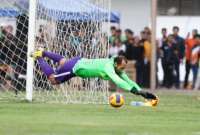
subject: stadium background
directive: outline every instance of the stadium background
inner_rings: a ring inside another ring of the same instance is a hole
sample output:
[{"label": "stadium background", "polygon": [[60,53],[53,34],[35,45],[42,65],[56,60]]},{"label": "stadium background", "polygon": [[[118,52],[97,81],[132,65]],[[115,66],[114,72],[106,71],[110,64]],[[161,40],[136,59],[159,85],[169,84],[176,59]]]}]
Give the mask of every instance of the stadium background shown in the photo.
[{"label": "stadium background", "polygon": [[[199,4],[200,6],[200,1],[196,0],[163,0],[158,0],[158,7],[157,24],[156,35],[157,39],[161,38],[161,30],[163,27],[167,28],[169,34],[172,30],[173,26],[179,26],[180,30],[179,35],[185,38],[187,36],[188,32],[190,32],[195,28],[199,30],[200,26],[198,22],[200,22],[200,10],[198,6]],[[119,0],[110,0],[112,1],[111,10],[119,12],[121,21],[120,22],[120,27],[123,31],[127,28],[133,29],[132,30],[134,31],[135,35],[139,35],[142,29],[146,26],[150,27],[151,25],[151,1],[149,0],[127,0],[123,1]],[[161,61],[158,61],[158,74],[159,80],[163,80],[163,73],[161,65]],[[184,82],[185,69],[185,65],[183,64],[181,65],[180,66],[180,72],[183,74],[180,74],[180,80]],[[189,75],[189,79],[191,82],[192,78],[192,74]],[[115,24],[114,24],[112,25],[119,26]]]},{"label": "stadium background", "polygon": [[[154,91],[160,98],[160,102],[158,106],[153,108],[137,107],[128,104],[132,101],[144,101],[139,97],[134,96],[129,93],[124,93],[126,100],[126,105],[118,109],[113,108],[108,105],[74,104],[58,104],[33,101],[33,103],[28,103],[22,99],[19,99],[18,97],[8,90],[0,93],[0,135],[69,135],[130,135],[200,135],[200,121],[199,117],[200,111],[200,91],[195,91],[177,90],[173,88],[170,90],[163,89],[159,91]],[[179,28],[181,29],[180,34],[184,37],[187,31],[191,31],[194,27],[200,30],[198,23],[200,22],[198,17],[200,14],[199,10],[200,0],[161,0],[163,6],[160,10],[158,6],[159,12],[158,20],[161,19],[158,26],[157,33],[158,33],[157,38],[160,38],[160,27],[168,27],[170,33],[172,28],[176,24],[184,24]],[[123,30],[130,27],[137,35],[146,26],[150,26],[150,0],[111,0],[112,10],[120,12],[121,16],[120,28]],[[1,18],[0,23],[2,25],[16,25],[12,19],[8,18]],[[178,16],[168,16],[168,8],[170,13]],[[8,4],[14,2],[14,0],[7,0]],[[7,6],[2,1],[1,6]],[[119,26],[118,24],[114,24],[112,25]],[[174,10],[174,6],[178,8]],[[176,22],[172,22],[174,18]],[[38,98],[43,98],[42,95]],[[161,17],[160,15],[164,16],[166,17]]]},{"label": "stadium background", "polygon": [[[186,37],[187,33],[191,31],[195,28],[200,29],[199,23],[197,22],[200,22],[200,18],[198,15],[200,14],[200,10],[197,5],[199,5],[200,1],[196,0],[175,0],[177,1],[170,0],[166,2],[165,0],[158,0],[158,5],[157,28],[156,35],[158,40],[161,36],[161,28],[166,27],[170,33],[171,30],[172,32],[172,27],[178,24],[179,24],[180,30],[180,34],[182,37]],[[117,23],[111,23],[111,25],[119,27],[123,30],[129,28],[134,31],[135,35],[139,35],[140,31],[146,26],[150,27],[151,25],[151,1],[149,0],[127,0],[123,1],[119,0],[111,0],[111,11],[116,11],[119,16],[120,20],[119,24]],[[11,25],[12,25],[14,29],[13,31],[15,35],[16,26],[16,22],[14,18],[6,17],[1,17],[0,20],[0,26]],[[162,70],[160,60],[158,63],[158,76],[160,81],[162,80],[163,76],[163,72]],[[15,3],[15,0],[8,0],[7,2],[3,1],[2,3],[1,1],[1,7],[8,7],[13,4],[10,3]],[[184,79],[185,69],[185,65],[181,65],[180,68],[181,73],[180,80],[183,81]],[[189,79],[191,82],[192,78],[192,74],[190,74]],[[105,27],[105,31],[110,28]]]}]

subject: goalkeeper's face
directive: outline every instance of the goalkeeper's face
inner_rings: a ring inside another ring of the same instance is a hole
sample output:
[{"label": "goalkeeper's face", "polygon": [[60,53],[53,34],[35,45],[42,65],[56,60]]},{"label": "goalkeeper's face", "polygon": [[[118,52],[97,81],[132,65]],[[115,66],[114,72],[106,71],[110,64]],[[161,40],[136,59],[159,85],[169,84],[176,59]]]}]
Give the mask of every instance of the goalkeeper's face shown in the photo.
[{"label": "goalkeeper's face", "polygon": [[124,70],[125,69],[127,64],[126,60],[122,60],[122,62],[117,64],[116,63],[115,70],[116,72],[120,72]]}]

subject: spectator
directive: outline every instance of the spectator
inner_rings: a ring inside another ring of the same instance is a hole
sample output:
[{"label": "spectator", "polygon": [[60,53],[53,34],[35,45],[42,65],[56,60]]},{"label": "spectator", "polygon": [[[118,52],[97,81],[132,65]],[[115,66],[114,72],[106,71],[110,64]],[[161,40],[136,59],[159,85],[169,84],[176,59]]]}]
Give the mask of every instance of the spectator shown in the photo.
[{"label": "spectator", "polygon": [[117,38],[114,40],[114,44],[110,46],[109,53],[109,57],[117,56],[120,55],[124,55],[125,49],[125,45],[123,44],[122,43],[119,38]]},{"label": "spectator", "polygon": [[133,38],[134,36],[134,32],[132,30],[128,29],[126,29],[125,32],[125,41],[124,41],[126,45],[128,41],[128,40]]},{"label": "spectator", "polygon": [[123,43],[125,43],[126,39],[126,37],[122,35],[122,33],[121,29],[117,29],[116,32],[116,36],[115,37],[119,39],[121,39],[119,40]]},{"label": "spectator", "polygon": [[40,25],[39,27],[38,36],[35,38],[37,38],[36,42],[37,40],[36,45],[36,47],[40,47],[47,48],[48,45],[47,44],[48,39],[46,38],[48,37],[47,34],[48,36],[46,29],[44,25]]},{"label": "spectator", "polygon": [[148,34],[149,35],[148,39],[149,37],[149,40],[151,40],[150,36],[151,38],[151,29],[150,28],[146,26],[145,28],[144,26],[144,32]]},{"label": "spectator", "polygon": [[72,45],[72,46],[76,47],[80,46],[81,40],[81,39],[79,35],[79,31],[78,30],[74,30],[73,33],[72,35],[71,33],[69,40]]},{"label": "spectator", "polygon": [[192,48],[191,53],[191,66],[193,73],[193,82],[192,86],[194,89],[196,81],[198,72],[198,66],[200,51],[200,35],[198,34],[194,36],[195,44]]},{"label": "spectator", "polygon": [[142,33],[145,34],[142,36],[144,36],[142,40],[144,41],[144,76],[145,74],[144,81],[144,87],[149,88],[150,86],[150,68],[151,52],[151,33],[148,29]]},{"label": "spectator", "polygon": [[180,87],[180,68],[179,70],[180,63],[181,63],[183,62],[185,47],[184,39],[183,38],[179,36],[179,27],[175,26],[173,28],[173,35],[175,44],[173,45],[176,45],[177,50],[178,48],[177,52],[178,58],[176,62],[175,60],[175,76],[176,88],[179,89]]},{"label": "spectator", "polygon": [[137,44],[140,42],[140,37],[139,36],[135,36],[134,39],[134,43]]},{"label": "spectator", "polygon": [[200,60],[199,58],[198,66],[199,66],[197,78],[195,85],[195,88],[193,89],[198,90],[200,89],[200,71],[199,73],[200,67]]},{"label": "spectator", "polygon": [[2,51],[0,59],[3,61],[5,61],[9,63],[10,62],[11,62],[14,57],[15,53],[13,52],[16,50],[15,39],[12,33],[13,31],[13,29],[11,25],[7,25],[9,26],[5,26],[2,31],[2,37],[0,43],[1,41],[1,53]]},{"label": "spectator", "polygon": [[125,43],[125,49],[126,47],[125,52],[125,56],[127,59],[128,60],[133,60],[135,59],[134,55],[135,56],[134,52],[135,54],[134,49],[134,38],[132,37],[133,38],[129,38]]},{"label": "spectator", "polygon": [[4,29],[3,25],[1,26],[0,27],[0,41],[3,37],[3,29]]},{"label": "spectator", "polygon": [[116,36],[116,28],[117,27],[113,26],[110,28],[111,32],[111,36],[109,38],[109,43],[112,44],[114,43],[114,40]]},{"label": "spectator", "polygon": [[184,82],[184,88],[187,88],[188,84],[188,79],[191,67],[191,62],[190,64],[191,58],[191,50],[193,46],[194,44],[195,46],[195,41],[194,37],[197,33],[198,34],[197,28],[196,30],[195,28],[192,32],[192,37],[190,37],[190,33],[189,32],[185,40],[185,54],[186,58],[185,69],[186,72]]},{"label": "spectator", "polygon": [[136,81],[140,86],[144,87],[144,76],[145,78],[144,71],[144,67],[145,69],[144,64],[144,43],[141,41],[137,42],[135,42],[134,54],[136,62],[135,64],[136,72]]},{"label": "spectator", "polygon": [[162,28],[161,32],[162,36],[162,37],[159,42],[159,46],[162,47],[163,43],[165,43],[166,42],[168,37],[167,33],[167,29],[166,28]]},{"label": "spectator", "polygon": [[164,42],[161,48],[161,49],[163,52],[162,62],[164,63],[165,71],[166,72],[165,75],[165,79],[164,86],[168,88],[171,88],[173,84],[174,78],[173,74],[175,62],[178,57],[176,54],[177,53],[177,49],[175,44],[174,42],[173,35],[169,35],[166,41],[167,42]]},{"label": "spectator", "polygon": [[12,83],[11,85],[12,81],[13,79],[14,81],[14,71],[12,67],[6,64],[1,64],[0,67],[1,77],[0,75],[1,80],[0,78],[1,81],[0,82],[2,83],[3,87],[7,88],[5,89],[8,90],[12,88]]},{"label": "spectator", "polygon": [[160,39],[160,43],[159,48],[160,46],[159,54],[160,52],[161,61],[163,72],[163,79],[162,86],[166,86],[167,85],[166,82],[167,80],[166,75],[168,74],[167,69],[166,55],[165,57],[166,53],[164,56],[165,49],[169,48],[168,47],[166,44],[168,36],[167,38],[167,29],[166,28],[162,28],[161,32],[162,34],[162,38]]},{"label": "spectator", "polygon": [[144,31],[141,31],[140,34],[140,38],[141,36],[140,42],[143,42],[143,44],[146,39],[146,35]]}]

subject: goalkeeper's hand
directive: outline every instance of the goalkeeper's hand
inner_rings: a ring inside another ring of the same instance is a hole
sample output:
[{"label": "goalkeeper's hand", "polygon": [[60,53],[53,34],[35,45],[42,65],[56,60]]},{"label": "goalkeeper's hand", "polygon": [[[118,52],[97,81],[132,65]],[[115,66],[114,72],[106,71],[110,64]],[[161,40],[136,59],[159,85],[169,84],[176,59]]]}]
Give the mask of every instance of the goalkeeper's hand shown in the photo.
[{"label": "goalkeeper's hand", "polygon": [[141,93],[141,97],[142,95],[145,99],[152,100],[156,100],[157,98],[157,96],[152,93],[144,91],[139,92]]},{"label": "goalkeeper's hand", "polygon": [[159,100],[158,96],[156,99],[145,99],[145,103],[150,105],[151,106],[156,106],[158,104]]},{"label": "goalkeeper's hand", "polygon": [[157,96],[149,92],[145,91],[139,91],[134,88],[132,88],[130,92],[136,95],[140,95],[146,99],[156,99],[157,97]]},{"label": "goalkeeper's hand", "polygon": [[135,90],[135,89],[134,87],[131,91],[131,93],[136,94],[134,95],[139,95],[145,98],[145,101],[150,103],[152,106],[156,106],[158,104],[159,100],[158,96],[157,96],[152,93],[145,91],[139,91]]}]

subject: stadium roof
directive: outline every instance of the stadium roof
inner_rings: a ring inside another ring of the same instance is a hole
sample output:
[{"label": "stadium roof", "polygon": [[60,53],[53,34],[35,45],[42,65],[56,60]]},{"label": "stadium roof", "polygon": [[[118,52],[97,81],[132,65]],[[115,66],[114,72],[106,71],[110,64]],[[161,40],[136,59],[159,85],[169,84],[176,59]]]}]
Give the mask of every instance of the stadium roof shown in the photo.
[{"label": "stadium roof", "polygon": [[19,13],[17,9],[11,8],[0,8],[0,17],[15,17],[19,15]]},{"label": "stadium roof", "polygon": [[[120,21],[120,14],[117,12],[111,12],[110,15],[110,20],[106,19],[109,17],[109,12],[107,9],[101,8],[91,3],[87,0],[58,0],[60,1],[52,0],[39,0],[39,6],[41,10],[45,11],[43,15],[45,15],[48,17],[50,17],[57,20],[76,20],[89,21],[105,21],[103,20],[110,21],[115,23],[119,23]],[[27,0],[16,0],[16,5],[22,9],[24,9],[28,10],[29,1]]]}]

